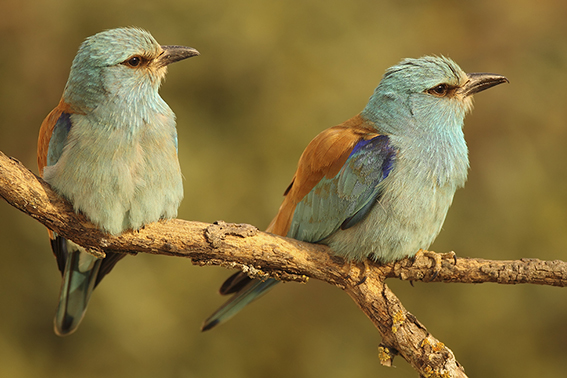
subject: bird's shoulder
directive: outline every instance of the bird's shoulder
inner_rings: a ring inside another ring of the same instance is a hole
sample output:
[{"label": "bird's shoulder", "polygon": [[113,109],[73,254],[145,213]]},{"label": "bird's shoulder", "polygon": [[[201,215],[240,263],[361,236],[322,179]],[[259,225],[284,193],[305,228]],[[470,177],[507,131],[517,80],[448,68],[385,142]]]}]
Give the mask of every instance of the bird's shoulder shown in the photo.
[{"label": "bird's shoulder", "polygon": [[369,140],[379,135],[375,129],[363,118],[359,114],[339,125],[326,129],[315,137],[309,144],[304,151],[299,161],[297,170],[291,184],[286,191],[285,195],[296,197],[299,201],[303,197],[324,177],[330,178],[335,176],[340,170],[347,160],[356,145],[362,140]]}]

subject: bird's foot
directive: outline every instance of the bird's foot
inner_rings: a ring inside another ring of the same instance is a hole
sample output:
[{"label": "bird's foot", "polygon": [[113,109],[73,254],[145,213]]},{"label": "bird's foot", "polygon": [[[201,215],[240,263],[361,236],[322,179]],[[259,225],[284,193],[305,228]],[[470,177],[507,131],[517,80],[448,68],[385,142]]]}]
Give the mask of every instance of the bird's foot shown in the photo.
[{"label": "bird's foot", "polygon": [[420,249],[413,258],[413,262],[412,267],[419,268],[429,268],[431,273],[422,278],[426,281],[433,281],[438,275],[441,270],[442,265],[442,261],[443,255],[430,251]]}]

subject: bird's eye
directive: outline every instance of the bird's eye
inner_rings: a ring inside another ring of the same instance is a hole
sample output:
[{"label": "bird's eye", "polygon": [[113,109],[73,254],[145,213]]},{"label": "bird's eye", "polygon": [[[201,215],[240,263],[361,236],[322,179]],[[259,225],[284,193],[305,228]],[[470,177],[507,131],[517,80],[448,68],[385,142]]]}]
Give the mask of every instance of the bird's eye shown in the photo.
[{"label": "bird's eye", "polygon": [[132,56],[123,63],[127,65],[127,66],[132,67],[134,68],[139,66],[142,62],[142,58],[139,56]]},{"label": "bird's eye", "polygon": [[449,85],[447,84],[440,84],[426,91],[428,92],[428,93],[438,97],[442,97],[446,96],[449,90]]}]

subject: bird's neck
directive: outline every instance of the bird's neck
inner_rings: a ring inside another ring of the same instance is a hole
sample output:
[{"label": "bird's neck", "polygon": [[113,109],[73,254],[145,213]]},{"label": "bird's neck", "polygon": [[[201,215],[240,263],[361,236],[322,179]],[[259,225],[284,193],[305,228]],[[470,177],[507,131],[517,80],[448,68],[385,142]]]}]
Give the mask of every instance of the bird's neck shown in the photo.
[{"label": "bird's neck", "polygon": [[463,132],[464,112],[457,109],[448,108],[444,109],[440,108],[434,109],[430,107],[401,107],[380,108],[368,107],[361,113],[362,117],[368,119],[374,126],[379,133],[389,135],[391,141],[400,151],[400,160],[417,172],[423,173],[430,177],[435,177],[439,186],[449,184],[458,187],[463,186],[466,180],[469,164],[467,147]]},{"label": "bird's neck", "polygon": [[463,187],[466,180],[469,166],[468,151],[462,128],[458,127],[451,127],[442,132],[432,133],[413,133],[406,135],[391,135],[392,143],[400,149],[401,154],[400,158],[417,172],[436,179],[438,186],[452,185],[456,187]]},{"label": "bird's neck", "polygon": [[175,117],[173,112],[164,100],[160,97],[158,92],[152,88],[138,88],[141,90],[131,91],[127,91],[117,94],[106,93],[103,95],[97,94],[91,98],[83,99],[77,102],[73,96],[70,101],[66,99],[75,110],[94,127],[99,127],[103,129],[122,129],[127,132],[123,135],[135,135],[140,130],[150,125],[169,123],[175,124]]}]

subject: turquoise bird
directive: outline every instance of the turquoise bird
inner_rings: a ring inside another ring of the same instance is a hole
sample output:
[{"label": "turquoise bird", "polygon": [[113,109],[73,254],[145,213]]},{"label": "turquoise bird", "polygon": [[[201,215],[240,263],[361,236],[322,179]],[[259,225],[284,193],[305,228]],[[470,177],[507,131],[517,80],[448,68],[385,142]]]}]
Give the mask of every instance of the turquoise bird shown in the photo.
[{"label": "turquoise bird", "polygon": [[[178,160],[178,147],[175,114],[157,92],[170,64],[199,54],[197,50],[182,46],[162,46],[146,31],[136,28],[119,28],[102,32],[88,38],[81,45],[74,59],[63,95],[57,107],[46,117],[41,126],[38,142],[38,163],[40,174],[57,192],[72,203],[75,211],[83,213],[99,228],[115,236],[129,229],[139,229],[148,223],[176,217],[178,208],[183,196],[182,176]],[[80,246],[49,231],[52,249],[63,277],[59,304],[54,321],[55,333],[62,336],[74,332],[83,318],[93,289],[124,255],[110,252],[102,259],[89,254]]]},{"label": "turquoise bird", "polygon": [[[268,232],[304,241],[328,245],[334,254],[350,260],[359,261],[367,258],[385,263],[413,256],[421,249],[427,249],[439,233],[456,190],[464,185],[469,167],[468,152],[463,132],[464,117],[472,108],[472,95],[494,86],[508,81],[504,76],[484,73],[466,73],[453,61],[444,57],[427,56],[417,59],[407,59],[388,69],[363,111],[340,125],[325,130],[311,141],[300,158],[295,176],[284,194],[285,198],[276,216],[267,229]],[[222,295],[235,293],[222,307],[204,322],[202,329],[207,330],[233,316],[246,305],[279,282],[273,279],[262,281],[252,280],[242,273],[237,273],[229,278],[220,289]]]}]

